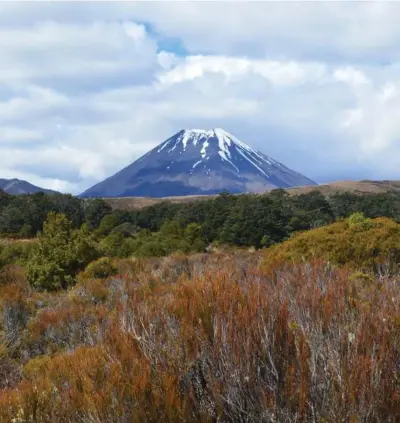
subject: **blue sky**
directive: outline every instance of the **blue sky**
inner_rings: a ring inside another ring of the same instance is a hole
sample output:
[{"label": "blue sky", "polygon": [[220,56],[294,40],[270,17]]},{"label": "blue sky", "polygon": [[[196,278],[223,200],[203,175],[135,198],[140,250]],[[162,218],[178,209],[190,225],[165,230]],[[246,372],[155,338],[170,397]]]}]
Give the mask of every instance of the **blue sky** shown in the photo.
[{"label": "blue sky", "polygon": [[350,179],[400,179],[400,27],[398,23],[400,3],[360,2],[273,2],[185,2],[129,3],[30,2],[0,3],[0,178],[21,178],[44,187],[78,193],[122,168],[182,128],[223,128],[243,141],[319,182]]}]

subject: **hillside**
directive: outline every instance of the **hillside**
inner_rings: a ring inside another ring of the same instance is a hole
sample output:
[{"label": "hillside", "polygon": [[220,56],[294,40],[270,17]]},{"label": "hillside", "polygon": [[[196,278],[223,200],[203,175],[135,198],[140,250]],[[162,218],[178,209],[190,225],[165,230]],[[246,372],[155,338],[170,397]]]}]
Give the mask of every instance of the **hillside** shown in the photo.
[{"label": "hillside", "polygon": [[[333,182],[328,184],[305,186],[285,189],[292,195],[296,195],[305,194],[316,191],[326,195],[344,192],[349,192],[363,194],[376,194],[394,191],[400,192],[400,181],[389,181],[391,180],[375,181],[364,180],[362,181],[343,181]],[[103,198],[114,210],[136,210],[157,204],[163,201],[168,201],[172,203],[185,203],[210,199],[216,197],[216,195],[200,195],[196,196],[176,196],[156,198],[142,197]]]},{"label": "hillside", "polygon": [[325,195],[340,192],[353,192],[362,194],[377,193],[382,193],[392,191],[400,191],[400,180],[383,180],[381,181],[365,180],[360,181],[340,181],[314,186],[309,186],[290,188],[287,191],[292,194],[302,194],[314,191],[318,191]]},{"label": "hillside", "polygon": [[21,180],[17,179],[0,179],[0,190],[2,190],[9,194],[16,195],[29,194],[33,194],[39,192],[50,193],[54,193],[55,191],[50,190],[39,187],[32,184],[26,181]]}]

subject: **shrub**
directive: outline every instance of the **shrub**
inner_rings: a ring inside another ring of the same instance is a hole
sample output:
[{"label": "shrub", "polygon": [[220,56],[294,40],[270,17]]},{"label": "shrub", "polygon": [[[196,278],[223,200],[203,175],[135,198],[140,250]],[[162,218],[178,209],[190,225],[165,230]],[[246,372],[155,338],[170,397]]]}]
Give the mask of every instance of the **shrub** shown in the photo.
[{"label": "shrub", "polygon": [[[400,411],[398,399],[399,381],[395,369],[400,357],[399,287],[389,277],[371,287],[365,285],[360,274],[353,278],[344,270],[335,270],[323,263],[288,266],[273,285],[253,264],[254,254],[241,253],[233,255],[223,253],[198,257],[204,272],[195,273],[192,258],[176,255],[167,259],[143,260],[148,266],[138,269],[137,278],[126,284],[116,307],[107,314],[106,308],[66,305],[60,299],[60,308],[41,311],[29,328],[31,340],[37,339],[37,353],[49,353],[53,355],[35,358],[23,366],[23,380],[15,389],[0,392],[0,421],[11,421],[14,417],[26,421],[76,423],[84,421],[147,422],[305,422],[345,422],[396,423]],[[178,270],[168,284],[159,283],[153,290],[150,280],[158,270],[164,271],[172,267]],[[143,283],[137,282],[143,275]]]},{"label": "shrub", "polygon": [[[83,278],[71,291],[39,294],[47,299],[47,304],[38,313],[30,313],[14,344],[13,356],[22,370],[22,380],[18,383],[19,374],[6,350],[7,364],[0,369],[15,379],[0,391],[0,422],[80,423],[87,422],[211,423],[216,422],[340,422],[397,423],[400,414],[398,365],[400,358],[400,292],[396,277],[378,277],[371,273],[335,268],[321,260],[299,264],[286,263],[284,271],[275,273],[274,281],[258,268],[260,254],[234,250],[189,256],[178,254],[165,258],[126,259],[114,262],[120,273],[118,277],[105,280]],[[34,295],[28,291],[9,291],[9,284],[2,298],[18,302]],[[361,235],[341,222],[356,240]],[[343,226],[328,229],[330,235]]]},{"label": "shrub", "polygon": [[50,290],[64,289],[74,284],[77,273],[82,270],[92,261],[98,257],[98,252],[96,246],[88,233],[82,230],[73,230],[71,222],[64,215],[55,213],[50,213],[47,220],[44,225],[43,233],[39,234],[38,240],[34,245],[29,259],[27,265],[27,277],[32,286],[40,290]]},{"label": "shrub", "polygon": [[353,213],[348,219],[349,227],[352,228],[357,228],[362,230],[366,230],[371,228],[373,227],[373,223],[371,219],[365,217],[364,213],[360,212],[356,212],[358,213]]},{"label": "shrub", "polygon": [[5,265],[17,264],[18,265],[25,265],[28,260],[30,254],[35,242],[26,240],[27,241],[20,241],[17,240],[13,241],[6,242],[0,245],[0,268]]},{"label": "shrub", "polygon": [[11,345],[20,341],[20,336],[28,321],[30,314],[30,308],[28,304],[29,291],[27,287],[19,283],[11,283],[2,287],[0,294],[0,309],[1,315],[0,328],[2,328],[4,339],[7,344]]},{"label": "shrub", "polygon": [[97,279],[105,279],[116,274],[118,270],[111,259],[107,257],[103,257],[89,264],[86,268],[84,272],[85,277]]},{"label": "shrub", "polygon": [[15,265],[5,265],[0,271],[0,286],[10,284],[16,284],[22,286],[26,286],[27,282],[25,273],[23,268]]},{"label": "shrub", "polygon": [[102,239],[99,244],[103,254],[109,257],[125,257],[129,256],[130,252],[130,248],[128,240],[124,236],[121,232],[111,232],[108,236]]},{"label": "shrub", "polygon": [[304,260],[322,259],[337,265],[350,267],[356,269],[383,273],[388,272],[393,273],[397,271],[400,263],[400,249],[399,245],[400,233],[400,225],[388,218],[365,219],[362,214],[355,214],[349,219],[316,229],[294,235],[291,239],[270,248],[265,252],[264,269],[271,269],[277,266],[281,266],[288,262],[300,262]]}]

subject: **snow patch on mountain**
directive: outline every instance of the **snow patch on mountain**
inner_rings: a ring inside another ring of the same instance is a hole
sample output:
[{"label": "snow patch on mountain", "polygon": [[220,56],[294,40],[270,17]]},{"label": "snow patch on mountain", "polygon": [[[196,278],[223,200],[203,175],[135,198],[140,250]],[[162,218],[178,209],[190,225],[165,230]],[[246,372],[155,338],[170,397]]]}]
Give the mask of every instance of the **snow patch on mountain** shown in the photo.
[{"label": "snow patch on mountain", "polygon": [[260,152],[253,149],[229,133],[220,128],[206,130],[198,129],[183,129],[122,170],[86,191],[81,195],[86,196],[148,196],[152,197],[219,193],[223,188],[236,193],[243,192],[263,192],[275,187],[285,187],[305,185],[315,185],[313,181],[278,162]]},{"label": "snow patch on mountain", "polygon": [[195,169],[201,162],[202,164],[202,160],[200,160],[196,162],[192,167],[192,169]]},{"label": "snow patch on mountain", "polygon": [[233,164],[231,160],[227,158],[227,153],[231,158],[229,151],[223,151],[221,150],[218,152],[221,158],[226,161],[231,165],[234,167],[238,174],[240,173],[239,169]]},{"label": "snow patch on mountain", "polygon": [[[222,160],[228,162],[236,171],[240,175],[240,169],[237,162],[237,156],[235,152],[239,154],[245,161],[265,177],[269,177],[268,173],[263,168],[263,166],[278,163],[254,150],[246,144],[242,142],[234,136],[220,128],[210,130],[192,129],[183,130],[176,136],[169,139],[161,145],[157,152],[159,153],[164,151],[166,147],[170,147],[167,152],[171,153],[180,148],[179,155],[182,155],[182,152],[186,152],[190,145],[194,147],[201,145],[200,153],[201,159],[196,159],[191,169],[195,169],[204,159],[210,159],[207,156],[207,149],[214,144],[218,145],[218,154]],[[236,160],[232,157],[236,156]]]},{"label": "snow patch on mountain", "polygon": [[203,144],[201,151],[200,150],[203,160],[206,157],[207,153],[207,148],[209,145],[208,141],[206,140]]},{"label": "snow patch on mountain", "polygon": [[243,162],[238,162],[239,156],[258,173],[264,177],[269,178],[270,174],[268,171],[269,167],[282,167],[282,164],[255,150],[231,134],[221,128],[209,129],[211,130],[193,129],[189,129],[183,130],[175,136],[167,140],[158,148],[157,153],[163,152],[168,147],[167,153],[171,153],[178,149],[180,157],[192,145],[195,149],[198,145],[202,147],[199,152],[201,157],[200,159],[196,158],[190,172],[190,174],[204,159],[209,160],[208,150],[211,146],[215,148],[217,146],[218,150],[213,152],[217,153],[222,161],[226,162],[240,175],[240,169],[243,165]]}]

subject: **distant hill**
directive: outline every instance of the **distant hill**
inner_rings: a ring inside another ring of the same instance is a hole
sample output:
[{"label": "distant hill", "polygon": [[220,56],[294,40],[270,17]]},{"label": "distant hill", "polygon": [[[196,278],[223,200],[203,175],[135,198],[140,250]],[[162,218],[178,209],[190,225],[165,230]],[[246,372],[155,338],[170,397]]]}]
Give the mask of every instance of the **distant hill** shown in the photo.
[{"label": "distant hill", "polygon": [[392,180],[362,180],[360,181],[339,181],[316,186],[311,186],[297,187],[288,189],[288,192],[292,194],[301,194],[310,192],[316,190],[326,195],[338,192],[351,192],[363,194],[374,193],[382,193],[390,191],[400,191],[400,181]]},{"label": "distant hill", "polygon": [[[363,180],[361,181],[340,181],[322,185],[316,185],[299,187],[285,189],[292,195],[298,195],[308,193],[314,191],[318,191],[325,195],[328,195],[340,192],[350,192],[364,194],[382,193],[392,191],[400,191],[400,181],[393,181],[387,180],[377,181]],[[169,201],[175,203],[182,203],[205,200],[216,197],[214,195],[195,195],[191,196],[175,196],[158,198],[140,197],[108,198],[103,198],[107,203],[111,205],[113,209],[130,210],[140,209],[146,207],[156,204],[162,201]]]},{"label": "distant hill", "polygon": [[26,181],[21,180],[17,179],[0,179],[0,190],[2,190],[9,194],[16,195],[29,194],[33,194],[38,192],[51,193],[55,193],[55,191],[50,190],[38,187]]},{"label": "distant hill", "polygon": [[227,190],[232,193],[257,192],[263,192],[269,189],[308,185],[315,185],[315,182],[261,152],[257,151],[222,129],[218,128],[209,130],[195,129],[182,130],[157,146],[146,154],[119,172],[82,193],[82,197],[129,197],[134,196],[158,198],[168,196],[199,195],[212,195]]}]

